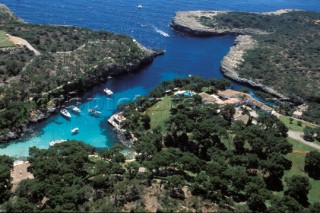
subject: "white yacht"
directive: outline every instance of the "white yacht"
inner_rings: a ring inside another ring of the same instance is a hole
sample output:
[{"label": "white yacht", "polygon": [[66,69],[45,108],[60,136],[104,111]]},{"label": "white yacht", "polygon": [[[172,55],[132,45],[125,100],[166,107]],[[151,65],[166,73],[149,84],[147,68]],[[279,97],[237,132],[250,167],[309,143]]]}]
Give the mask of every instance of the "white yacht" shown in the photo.
[{"label": "white yacht", "polygon": [[98,115],[96,114],[100,114],[103,113],[97,110],[92,109],[88,109],[88,112],[91,114]]},{"label": "white yacht", "polygon": [[142,9],[143,8],[142,4],[140,4],[136,7],[139,9]]},{"label": "white yacht", "polygon": [[153,27],[157,33],[167,38],[171,37],[170,36],[169,34],[153,26]]},{"label": "white yacht", "polygon": [[72,109],[73,112],[76,113],[80,113],[82,111],[76,106],[75,105]]},{"label": "white yacht", "polygon": [[62,114],[62,115],[68,118],[71,118],[71,114],[67,111],[69,110],[63,109],[59,112]]},{"label": "white yacht", "polygon": [[72,135],[73,134],[77,134],[79,132],[79,128],[75,128],[71,130]]},{"label": "white yacht", "polygon": [[103,90],[107,95],[113,95],[113,93],[110,89],[106,88]]}]

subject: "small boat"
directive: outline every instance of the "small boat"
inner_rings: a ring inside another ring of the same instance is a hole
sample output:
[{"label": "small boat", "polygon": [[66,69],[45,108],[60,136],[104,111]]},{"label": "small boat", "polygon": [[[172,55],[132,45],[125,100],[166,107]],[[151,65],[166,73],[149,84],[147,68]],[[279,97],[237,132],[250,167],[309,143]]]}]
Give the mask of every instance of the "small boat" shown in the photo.
[{"label": "small boat", "polygon": [[75,105],[72,109],[73,112],[76,113],[80,113],[82,111],[76,106]]},{"label": "small boat", "polygon": [[68,140],[54,140],[56,141],[52,141],[48,144],[51,146],[53,146],[60,143],[66,142]]},{"label": "small boat", "polygon": [[107,79],[112,79],[112,76],[108,76]]},{"label": "small boat", "polygon": [[107,95],[113,95],[113,93],[110,89],[106,88],[103,90]]},{"label": "small boat", "polygon": [[71,133],[76,134],[79,132],[79,128],[75,128],[71,130]]},{"label": "small boat", "polygon": [[67,111],[69,110],[63,109],[59,112],[62,114],[62,115],[68,118],[71,118],[71,114]]},{"label": "small boat", "polygon": [[142,9],[143,7],[140,3],[137,7],[138,9]]},{"label": "small boat", "polygon": [[169,34],[155,27],[153,27],[157,33],[167,38],[171,37],[170,36]]},{"label": "small boat", "polygon": [[103,113],[97,110],[92,109],[88,109],[88,112],[91,114],[98,115],[96,114],[100,114]]}]

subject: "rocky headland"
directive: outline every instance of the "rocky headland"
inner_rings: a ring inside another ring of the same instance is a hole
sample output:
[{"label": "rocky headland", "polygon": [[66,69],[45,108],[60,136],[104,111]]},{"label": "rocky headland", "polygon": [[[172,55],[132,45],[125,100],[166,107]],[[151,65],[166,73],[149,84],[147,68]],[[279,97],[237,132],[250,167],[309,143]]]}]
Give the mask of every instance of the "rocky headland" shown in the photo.
[{"label": "rocky headland", "polygon": [[195,36],[212,36],[233,35],[256,34],[266,34],[267,32],[258,29],[250,28],[238,28],[218,27],[213,25],[209,26],[203,25],[199,20],[200,17],[204,17],[210,19],[222,14],[227,14],[229,11],[179,11],[176,12],[173,20],[170,25],[174,30],[185,33]]},{"label": "rocky headland", "polygon": [[[290,98],[274,88],[265,85],[257,80],[240,77],[238,70],[239,66],[244,62],[244,54],[247,50],[254,49],[258,43],[253,37],[253,35],[268,35],[270,32],[264,29],[249,27],[230,27],[222,25],[215,20],[215,17],[222,15],[228,15],[229,11],[180,11],[175,13],[171,26],[174,30],[194,36],[212,36],[233,35],[237,35],[234,45],[223,59],[221,63],[221,72],[227,77],[235,81],[260,89],[286,101],[290,100]],[[269,16],[277,16],[297,10],[284,9],[278,11],[262,13],[250,13],[255,14]],[[210,20],[209,24],[204,24],[206,20]]]},{"label": "rocky headland", "polygon": [[258,88],[275,96],[281,99],[282,100],[289,100],[289,98],[283,95],[277,91],[272,88],[248,79],[239,77],[239,75],[237,71],[238,66],[243,62],[243,58],[245,51],[254,48],[257,43],[250,35],[239,35],[236,39],[233,47],[231,47],[229,52],[223,59],[221,63],[221,70],[224,75],[229,78],[240,83],[247,84],[251,86],[251,87]]}]

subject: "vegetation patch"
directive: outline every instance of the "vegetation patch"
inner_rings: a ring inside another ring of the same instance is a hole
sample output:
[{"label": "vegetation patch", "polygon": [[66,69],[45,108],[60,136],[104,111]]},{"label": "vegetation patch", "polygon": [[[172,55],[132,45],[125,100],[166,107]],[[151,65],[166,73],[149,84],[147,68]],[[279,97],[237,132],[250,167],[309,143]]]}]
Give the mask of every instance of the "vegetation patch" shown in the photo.
[{"label": "vegetation patch", "polygon": [[303,132],[305,127],[307,126],[313,128],[319,127],[318,126],[302,120],[293,119],[289,116],[285,116],[281,115],[279,118],[288,128],[289,129],[295,131]]},{"label": "vegetation patch", "polygon": [[[137,154],[134,160],[126,161],[120,146],[102,150],[96,156],[94,148],[79,141],[68,141],[43,150],[33,147],[28,158],[35,179],[22,181],[14,194],[3,196],[3,204],[0,209],[7,212],[32,211],[50,212],[55,211],[118,212],[122,211],[127,212],[159,211],[168,212],[195,212],[204,210],[222,212],[300,212],[317,210],[319,206],[319,180],[315,181],[303,172],[304,157],[309,153],[298,153],[293,150],[308,151],[312,150],[292,140],[287,141],[287,127],[273,115],[260,114],[256,120],[256,125],[233,122],[231,118],[235,111],[232,105],[203,104],[200,96],[177,96],[172,100],[166,91],[177,88],[201,93],[203,86],[221,90],[226,86],[225,81],[216,79],[204,80],[194,76],[190,78],[163,82],[146,96],[120,106],[121,111],[127,119],[121,123],[123,130],[127,131],[126,137],[136,137],[131,147]],[[161,109],[161,102],[169,103],[174,102],[169,111],[169,118],[155,124],[153,129],[151,124],[153,119],[159,119],[160,114],[148,115],[150,108]],[[4,156],[3,160],[9,164],[2,169],[5,175],[10,169],[10,158]],[[319,153],[314,153],[311,159],[320,160]],[[165,132],[159,131],[159,125],[164,125]],[[10,179],[6,177],[7,185],[10,185]]]},{"label": "vegetation patch", "polygon": [[15,46],[13,42],[7,39],[6,32],[2,31],[0,31],[0,48],[6,47],[10,47]]},{"label": "vegetation patch", "polygon": [[[312,187],[309,193],[308,197],[310,202],[318,202],[320,199],[320,180],[316,180],[312,178],[309,178],[305,171],[304,172],[305,160],[306,154],[302,153],[290,153],[285,157],[289,160],[292,161],[292,165],[291,169],[285,172],[283,180],[294,175],[302,175],[306,177],[308,177],[309,181]],[[300,143],[299,142],[289,138],[289,140],[288,138],[289,143],[293,145],[293,150],[308,151],[317,151],[317,150],[313,148]]]},{"label": "vegetation patch", "polygon": [[147,114],[150,116],[151,122],[151,128],[153,129],[157,129],[158,127],[161,131],[162,132],[166,131],[166,124],[169,120],[170,114],[170,110],[173,106],[172,105],[172,96],[165,96],[158,102],[147,110],[146,113]]}]

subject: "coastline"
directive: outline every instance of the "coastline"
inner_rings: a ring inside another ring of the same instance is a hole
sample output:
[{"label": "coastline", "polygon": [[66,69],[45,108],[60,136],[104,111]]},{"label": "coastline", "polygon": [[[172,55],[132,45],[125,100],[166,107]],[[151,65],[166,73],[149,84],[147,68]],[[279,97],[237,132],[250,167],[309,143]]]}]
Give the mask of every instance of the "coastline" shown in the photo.
[{"label": "coastline", "polygon": [[260,89],[279,98],[283,101],[287,101],[291,99],[283,95],[270,87],[264,85],[253,81],[248,79],[239,77],[239,75],[236,70],[238,66],[243,60],[243,56],[246,50],[254,48],[254,46],[258,43],[249,35],[240,35],[236,38],[234,46],[230,48],[230,50],[226,56],[225,56],[221,62],[220,68],[224,76],[237,82],[239,82],[250,86],[256,88]]},{"label": "coastline", "polygon": [[[205,36],[215,36],[232,35],[237,36],[234,46],[230,48],[230,50],[226,56],[222,60],[220,65],[220,69],[223,75],[228,78],[242,84],[247,85],[254,88],[257,88],[277,97],[278,98],[283,101],[289,101],[291,99],[272,88],[245,78],[241,78],[236,70],[240,64],[243,60],[244,51],[248,49],[254,48],[256,41],[252,39],[251,35],[256,34],[268,34],[268,33],[257,29],[249,28],[239,29],[241,28],[224,28],[210,27],[202,25],[198,20],[199,17],[204,17],[211,18],[220,14],[228,13],[228,11],[177,11],[170,25],[172,29],[178,32],[185,33],[189,35],[198,37]],[[290,12],[295,10],[286,9],[269,12],[265,13],[261,12],[256,14],[273,15],[280,15],[284,13]]]},{"label": "coastline", "polygon": [[[50,102],[50,107],[43,109],[35,108],[31,113],[26,124],[22,124],[17,127],[9,127],[0,132],[0,144],[4,144],[21,138],[27,134],[32,133],[32,125],[48,118],[59,108],[63,107],[63,103],[67,100],[70,91],[77,90],[77,93],[81,93],[95,86],[107,81],[107,78],[111,76],[117,76],[134,72],[147,65],[153,62],[154,57],[165,54],[163,50],[152,50],[145,47],[134,39],[132,37],[132,43],[136,44],[143,54],[138,58],[127,60],[126,63],[119,64],[115,63],[101,68],[94,66],[80,78],[66,82],[46,93],[37,94],[37,98],[45,97],[50,93],[54,93],[55,97],[54,102]],[[28,24],[14,14],[7,6],[0,4],[0,8],[9,16],[7,21],[20,22],[18,23]],[[91,45],[90,41],[75,49],[77,50],[66,52],[59,52],[51,53],[52,55],[63,54],[69,54],[77,51],[83,48],[83,47]],[[102,45],[99,40],[96,40],[96,45]],[[37,53],[33,59],[38,57]],[[47,25],[51,27],[55,25]]]},{"label": "coastline", "polygon": [[[147,65],[153,62],[154,57],[164,54],[163,50],[151,50],[146,48],[139,44],[139,48],[146,52],[145,56],[142,60],[137,63],[132,63],[127,66],[115,66],[111,68],[98,73],[97,72],[93,72],[88,75],[83,79],[82,87],[77,89],[80,92],[82,92],[106,81],[108,76],[117,76],[126,74],[131,73],[137,71],[142,67]],[[9,142],[13,140],[16,140],[21,138],[27,134],[32,133],[32,125],[39,122],[49,118],[56,110],[60,108],[64,101],[65,102],[67,97],[62,94],[61,93],[61,98],[55,100],[60,100],[54,104],[55,106],[51,108],[47,108],[46,110],[40,110],[38,109],[32,112],[28,123],[18,128],[14,127],[8,132],[4,134],[0,134],[0,144],[4,144]],[[71,82],[71,83],[59,86],[65,89],[70,87],[79,82]]]},{"label": "coastline", "polygon": [[170,25],[171,28],[179,32],[185,33],[189,35],[196,36],[212,36],[235,35],[258,34],[266,34],[268,33],[257,29],[249,28],[242,29],[238,28],[225,28],[209,27],[203,25],[196,19],[200,17],[212,18],[220,14],[225,14],[229,11],[179,11],[176,12],[172,21]]}]

